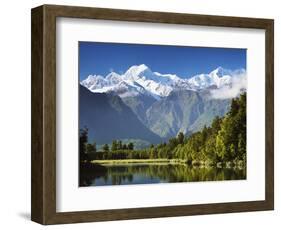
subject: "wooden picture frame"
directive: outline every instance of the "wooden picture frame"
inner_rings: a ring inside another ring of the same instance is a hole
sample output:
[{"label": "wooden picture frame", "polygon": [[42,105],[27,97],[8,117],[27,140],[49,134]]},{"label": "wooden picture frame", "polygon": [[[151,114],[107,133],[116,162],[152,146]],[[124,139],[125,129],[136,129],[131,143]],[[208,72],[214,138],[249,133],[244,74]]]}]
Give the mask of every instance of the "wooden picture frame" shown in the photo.
[{"label": "wooden picture frame", "polygon": [[[269,19],[247,18],[201,15],[155,12],[136,11],[96,8],[51,5],[45,5],[32,9],[32,131],[32,193],[31,220],[43,224],[58,224],[82,222],[102,221],[164,217],[224,213],[269,210],[274,210],[274,72],[274,21]],[[266,145],[265,158],[265,200],[261,201],[236,202],[226,203],[204,204],[172,206],[105,210],[96,211],[56,212],[56,21],[56,17],[64,17],[123,21],[157,23],[212,26],[223,27],[252,28],[265,30],[266,38],[265,50],[266,82],[266,101],[265,105],[266,111],[266,128],[265,141]]]}]

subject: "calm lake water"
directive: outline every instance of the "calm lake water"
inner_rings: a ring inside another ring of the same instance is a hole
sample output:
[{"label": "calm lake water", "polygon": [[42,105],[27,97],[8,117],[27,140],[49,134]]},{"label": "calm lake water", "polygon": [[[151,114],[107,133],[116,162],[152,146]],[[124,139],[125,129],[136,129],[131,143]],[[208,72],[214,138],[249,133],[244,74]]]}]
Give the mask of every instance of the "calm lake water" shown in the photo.
[{"label": "calm lake water", "polygon": [[82,172],[80,175],[80,186],[91,186],[114,185],[141,184],[163,183],[176,182],[184,182],[207,181],[236,180],[246,179],[246,169],[237,169],[215,168],[206,168],[192,167],[182,164],[163,164],[159,165],[149,164],[127,164],[125,165],[107,165],[102,169],[96,170],[92,169],[86,172]]}]

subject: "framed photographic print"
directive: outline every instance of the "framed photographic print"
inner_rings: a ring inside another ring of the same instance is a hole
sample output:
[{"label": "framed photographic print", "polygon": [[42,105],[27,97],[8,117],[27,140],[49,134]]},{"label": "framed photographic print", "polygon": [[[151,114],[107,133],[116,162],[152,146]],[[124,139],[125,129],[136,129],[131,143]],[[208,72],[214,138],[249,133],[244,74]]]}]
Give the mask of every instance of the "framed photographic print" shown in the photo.
[{"label": "framed photographic print", "polygon": [[32,10],[32,216],[32,220],[42,224],[52,224],[192,215],[267,210],[274,209],[274,65],[273,20],[263,19],[122,10],[52,5],[43,5]]}]

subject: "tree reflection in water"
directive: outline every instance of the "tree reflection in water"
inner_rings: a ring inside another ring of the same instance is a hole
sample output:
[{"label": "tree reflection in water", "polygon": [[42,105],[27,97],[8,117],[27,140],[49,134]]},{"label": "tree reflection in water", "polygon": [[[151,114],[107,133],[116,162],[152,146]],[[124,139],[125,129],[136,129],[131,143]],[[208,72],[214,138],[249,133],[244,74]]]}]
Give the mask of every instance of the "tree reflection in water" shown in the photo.
[{"label": "tree reflection in water", "polygon": [[133,184],[141,184],[162,183],[187,182],[210,181],[238,180],[246,179],[246,169],[231,168],[227,168],[203,167],[204,168],[196,167],[191,167],[184,164],[148,164],[146,165],[129,164],[125,165],[109,165],[105,166],[105,170],[92,170],[80,173],[80,186],[91,186],[110,185]]}]

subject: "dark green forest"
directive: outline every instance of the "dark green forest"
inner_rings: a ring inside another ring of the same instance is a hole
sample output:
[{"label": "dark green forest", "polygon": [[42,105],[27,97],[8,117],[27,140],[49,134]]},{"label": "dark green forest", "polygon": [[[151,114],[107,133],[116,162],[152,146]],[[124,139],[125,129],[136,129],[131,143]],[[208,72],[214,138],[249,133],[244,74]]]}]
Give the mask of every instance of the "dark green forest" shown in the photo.
[{"label": "dark green forest", "polygon": [[230,110],[222,117],[216,117],[208,128],[206,126],[200,131],[187,136],[186,136],[180,131],[177,136],[157,145],[152,145],[148,148],[139,150],[135,149],[133,143],[124,143],[120,140],[113,140],[112,143],[108,143],[103,145],[101,150],[97,150],[96,143],[88,143],[88,129],[86,128],[80,129],[80,162],[89,162],[95,160],[143,159],[179,159],[193,165],[196,164],[209,164],[209,165],[228,162],[237,162],[237,161],[246,163],[246,93],[242,93],[239,98],[232,99]]}]

